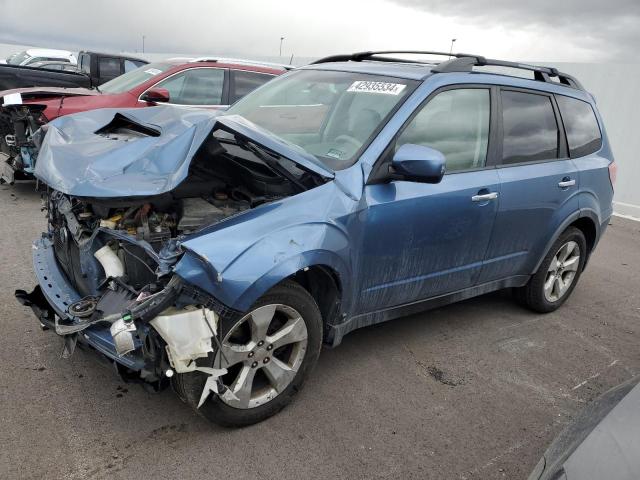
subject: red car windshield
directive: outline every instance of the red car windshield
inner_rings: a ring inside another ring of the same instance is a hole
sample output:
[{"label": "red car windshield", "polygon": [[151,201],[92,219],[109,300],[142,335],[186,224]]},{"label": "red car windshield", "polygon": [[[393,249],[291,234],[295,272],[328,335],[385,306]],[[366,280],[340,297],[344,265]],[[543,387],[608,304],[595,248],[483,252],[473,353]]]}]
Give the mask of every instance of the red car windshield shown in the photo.
[{"label": "red car windshield", "polygon": [[157,62],[148,64],[119,76],[105,83],[99,87],[101,92],[104,93],[114,94],[126,92],[138,86],[152,78],[159,75],[174,66],[168,63]]}]

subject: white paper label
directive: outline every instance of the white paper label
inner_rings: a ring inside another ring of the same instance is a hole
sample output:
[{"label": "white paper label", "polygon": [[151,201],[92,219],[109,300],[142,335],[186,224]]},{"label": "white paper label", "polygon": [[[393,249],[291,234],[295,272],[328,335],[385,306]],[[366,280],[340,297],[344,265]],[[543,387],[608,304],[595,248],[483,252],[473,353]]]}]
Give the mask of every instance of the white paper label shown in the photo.
[{"label": "white paper label", "polygon": [[6,105],[17,105],[22,104],[22,100],[21,95],[20,93],[12,93],[14,94],[9,94],[4,96],[3,99],[3,106]]},{"label": "white paper label", "polygon": [[348,88],[347,92],[375,93],[391,95],[399,95],[407,85],[395,83],[371,81],[356,81]]},{"label": "white paper label", "polygon": [[145,70],[145,73],[147,73],[154,76],[158,74],[162,73],[162,71],[158,69],[153,68],[149,68]]}]

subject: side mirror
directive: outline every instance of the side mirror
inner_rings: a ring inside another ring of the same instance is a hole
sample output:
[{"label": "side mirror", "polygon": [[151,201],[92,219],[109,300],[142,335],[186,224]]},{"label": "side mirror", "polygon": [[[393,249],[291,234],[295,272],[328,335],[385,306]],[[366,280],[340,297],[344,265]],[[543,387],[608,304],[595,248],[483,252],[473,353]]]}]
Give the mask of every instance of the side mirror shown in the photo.
[{"label": "side mirror", "polygon": [[439,183],[442,179],[445,172],[445,158],[442,152],[432,148],[424,146],[412,144],[404,144],[396,151],[389,169],[393,177],[400,178],[404,180],[411,181],[429,183]]},{"label": "side mirror", "polygon": [[152,88],[146,91],[140,98],[144,101],[152,103],[165,103],[170,101],[170,95],[168,90],[164,88],[156,87],[157,88]]}]

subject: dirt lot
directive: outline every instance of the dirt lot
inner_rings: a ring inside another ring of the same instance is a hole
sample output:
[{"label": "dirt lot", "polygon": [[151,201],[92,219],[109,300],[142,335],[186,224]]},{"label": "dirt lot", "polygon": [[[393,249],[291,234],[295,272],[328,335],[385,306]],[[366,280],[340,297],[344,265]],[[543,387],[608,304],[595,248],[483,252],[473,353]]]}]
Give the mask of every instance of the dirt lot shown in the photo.
[{"label": "dirt lot", "polygon": [[157,478],[281,478],[383,478],[464,479],[525,478],[547,445],[584,404],[608,388],[640,372],[640,224],[615,218],[570,301],[556,313],[535,315],[513,304],[508,293],[493,294],[347,335],[339,349],[323,351],[317,370],[295,403],[280,414],[262,424],[239,430],[225,430],[205,423],[168,391],[156,396],[120,381],[111,369],[95,361],[94,355],[80,351],[69,360],[60,359],[61,341],[51,332],[41,332],[32,313],[15,302],[13,290],[33,286],[30,244],[44,226],[39,199],[31,183],[0,187],[0,341],[0,478]]}]

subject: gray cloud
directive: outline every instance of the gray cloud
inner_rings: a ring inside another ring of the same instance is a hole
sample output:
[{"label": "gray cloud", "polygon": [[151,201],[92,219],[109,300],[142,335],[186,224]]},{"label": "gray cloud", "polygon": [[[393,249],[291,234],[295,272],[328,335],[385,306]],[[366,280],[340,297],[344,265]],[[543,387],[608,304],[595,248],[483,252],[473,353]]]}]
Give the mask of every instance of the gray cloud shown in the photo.
[{"label": "gray cloud", "polygon": [[154,0],[150,2],[119,0],[100,2],[81,0],[0,0],[0,42],[78,49],[83,48],[114,51],[139,51],[145,34],[147,52],[221,54],[228,56],[278,56],[280,35],[286,36],[282,56],[315,56],[370,49],[396,47],[448,49],[450,35],[462,34],[458,42],[461,50],[481,49],[476,53],[534,61],[609,60],[640,61],[640,0],[530,0],[526,2],[506,0],[363,0],[348,2],[324,0],[320,8],[317,3],[303,0],[279,0],[275,2],[256,0]]},{"label": "gray cloud", "polygon": [[524,1],[502,0],[390,0],[399,5],[452,18],[462,23],[492,27],[498,26],[515,31],[526,31],[534,35],[538,33],[538,41],[545,42],[558,40],[557,48],[561,50],[568,42],[579,48],[593,51],[595,57],[636,62],[640,59],[640,0],[546,0]]}]

